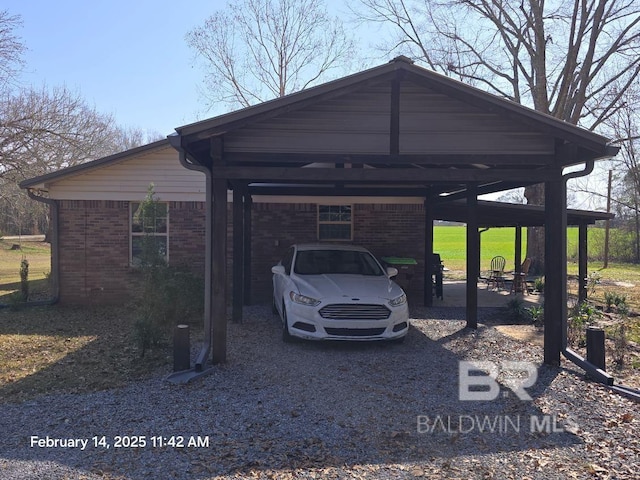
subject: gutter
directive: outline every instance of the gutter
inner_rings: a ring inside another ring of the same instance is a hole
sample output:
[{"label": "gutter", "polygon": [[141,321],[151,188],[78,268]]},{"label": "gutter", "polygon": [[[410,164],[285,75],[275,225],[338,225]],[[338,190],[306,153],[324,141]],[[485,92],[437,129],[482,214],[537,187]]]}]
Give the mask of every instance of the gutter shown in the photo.
[{"label": "gutter", "polygon": [[[584,370],[590,378],[604,385],[610,390],[637,402],[640,402],[640,391],[621,385],[614,385],[614,377],[609,374],[588,361],[568,347],[566,335],[563,338],[562,352],[563,356]],[[589,174],[594,170],[595,159],[586,160],[585,167],[581,170],[567,174],[562,177],[565,182],[570,179],[581,177]],[[607,152],[612,154],[613,150]],[[617,150],[612,156],[616,154]]]},{"label": "gutter", "polygon": [[[34,194],[34,189],[30,188],[26,188],[26,192],[29,197],[34,200],[46,204],[50,206],[51,252],[51,262],[50,285],[52,296],[46,300],[24,302],[20,306],[45,306],[57,304],[59,300],[59,233],[58,229],[59,219],[59,211],[57,202],[55,200]],[[0,304],[0,308],[6,308],[11,306],[8,304]]]},{"label": "gutter", "polygon": [[[211,225],[212,215],[211,209],[212,201],[212,192],[210,187],[212,180],[210,170],[203,166],[191,162],[185,149],[181,145],[181,137],[177,135],[172,135],[168,137],[170,143],[179,153],[179,159],[181,164],[188,169],[204,173],[206,177],[206,206],[205,245],[211,245],[212,229]],[[211,315],[211,300],[210,295],[205,294],[204,305],[204,344],[196,359],[195,366],[195,372],[202,372],[209,358],[212,346]],[[205,292],[210,292],[212,287],[211,282],[212,270],[210,249],[205,248]]]}]

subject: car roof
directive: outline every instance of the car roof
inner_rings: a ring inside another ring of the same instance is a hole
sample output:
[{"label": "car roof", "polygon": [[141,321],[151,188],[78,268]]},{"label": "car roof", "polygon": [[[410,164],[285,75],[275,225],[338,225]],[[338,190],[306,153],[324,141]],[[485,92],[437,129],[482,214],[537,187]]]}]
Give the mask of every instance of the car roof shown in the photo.
[{"label": "car roof", "polygon": [[360,246],[353,245],[336,244],[296,244],[292,246],[298,251],[317,250],[332,250],[351,251],[355,251],[371,253],[365,248]]}]

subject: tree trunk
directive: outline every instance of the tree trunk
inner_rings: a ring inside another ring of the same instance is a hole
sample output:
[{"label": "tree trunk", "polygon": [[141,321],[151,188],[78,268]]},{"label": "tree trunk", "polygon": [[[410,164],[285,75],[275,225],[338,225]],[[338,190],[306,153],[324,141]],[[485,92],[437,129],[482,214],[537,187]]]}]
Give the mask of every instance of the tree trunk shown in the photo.
[{"label": "tree trunk", "polygon": [[[532,260],[530,269],[530,273],[536,275],[544,274],[545,250],[545,238],[544,227],[529,227],[527,230],[527,242],[526,257]],[[544,205],[544,184],[537,184],[525,188],[524,194],[529,205]]]}]

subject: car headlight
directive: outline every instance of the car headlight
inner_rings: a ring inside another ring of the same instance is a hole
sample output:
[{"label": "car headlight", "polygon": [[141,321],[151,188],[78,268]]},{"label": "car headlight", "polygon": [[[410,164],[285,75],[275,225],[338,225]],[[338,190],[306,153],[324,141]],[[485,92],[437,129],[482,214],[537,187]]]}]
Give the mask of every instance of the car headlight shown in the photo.
[{"label": "car headlight", "polygon": [[295,292],[291,291],[290,296],[291,300],[295,302],[296,303],[308,306],[315,306],[321,303],[319,300],[303,295],[299,294]]},{"label": "car headlight", "polygon": [[405,293],[403,293],[403,294],[389,301],[390,306],[395,307],[405,304],[407,302],[407,298]]}]

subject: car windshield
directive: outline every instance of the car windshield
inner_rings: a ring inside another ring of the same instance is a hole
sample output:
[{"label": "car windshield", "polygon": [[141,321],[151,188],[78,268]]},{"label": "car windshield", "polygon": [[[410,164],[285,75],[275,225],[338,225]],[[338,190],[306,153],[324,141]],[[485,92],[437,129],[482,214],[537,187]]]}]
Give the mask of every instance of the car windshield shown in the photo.
[{"label": "car windshield", "polygon": [[371,254],[367,252],[344,250],[305,250],[297,252],[294,269],[295,273],[302,275],[343,274],[351,274],[373,276],[381,276],[385,274],[377,262]]}]

